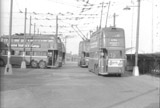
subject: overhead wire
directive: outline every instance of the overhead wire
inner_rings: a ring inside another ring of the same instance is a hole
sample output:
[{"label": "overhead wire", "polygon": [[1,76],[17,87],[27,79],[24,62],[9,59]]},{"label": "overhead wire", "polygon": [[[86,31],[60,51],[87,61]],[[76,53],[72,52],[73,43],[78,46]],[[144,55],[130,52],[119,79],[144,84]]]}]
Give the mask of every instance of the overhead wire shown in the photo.
[{"label": "overhead wire", "polygon": [[[96,13],[100,13],[98,11],[100,10],[96,7],[100,4],[94,4],[94,5],[91,10],[88,11],[93,11],[94,8],[95,11],[96,8],[96,11],[93,12]],[[100,16],[97,16],[100,14],[96,14],[96,17],[94,16],[93,20],[96,18],[100,18]],[[81,21],[79,21],[78,25],[82,23],[82,19]],[[88,33],[89,31],[93,28],[89,28]],[[88,18],[87,17],[87,19],[88,19]],[[86,19],[85,18],[85,20],[86,20]],[[94,21],[92,21],[92,22],[93,22]]]},{"label": "overhead wire", "polygon": [[[82,14],[88,13],[90,10],[91,12],[96,9],[97,10],[93,12],[99,13],[100,12],[97,12],[101,10],[96,7],[100,4],[95,4],[98,2],[96,1],[95,3],[95,0],[94,1],[93,0],[94,4],[93,6],[83,6],[85,5],[84,3],[80,3],[80,5],[69,4],[65,2],[62,2],[64,3],[58,1],[58,3],[56,0],[57,3],[61,4],[75,7],[79,9],[80,10],[77,10],[71,13],[71,12],[62,13],[61,12],[61,17],[65,18],[63,20],[62,18],[60,19],[64,21],[65,20],[69,22],[69,23],[71,22],[75,24],[78,24],[79,26],[83,25],[83,27],[86,26],[88,26],[88,31],[91,31],[89,30],[93,28],[89,27],[89,26],[94,24],[88,22],[92,21],[93,22],[99,18],[100,18],[100,15],[99,17],[97,13],[95,16],[91,14],[88,14],[88,17],[87,14],[82,16]],[[55,20],[57,19],[52,17],[57,15],[53,14],[52,14],[48,12],[49,13],[44,13],[32,12],[28,12],[26,13],[33,16],[32,20],[34,20],[34,22],[39,22],[40,24],[40,20],[42,24],[43,22],[42,23],[43,19],[46,23],[47,22],[51,20]],[[85,7],[91,7],[91,9],[80,14],[81,10]],[[19,8],[18,4],[16,4],[19,12],[13,12],[16,13],[23,14],[24,12]],[[83,22],[85,22],[86,20],[88,24],[86,25],[85,26]],[[87,20],[91,18],[92,18],[94,19],[92,20]],[[15,18],[18,19],[24,19],[22,18]],[[65,16],[62,15],[63,13]],[[47,17],[49,19],[46,19]],[[51,1],[54,2],[55,2],[55,1]],[[71,19],[66,19],[69,18]],[[92,4],[91,2],[90,4]],[[44,18],[45,16],[46,18]],[[27,19],[29,19],[28,17]]]}]

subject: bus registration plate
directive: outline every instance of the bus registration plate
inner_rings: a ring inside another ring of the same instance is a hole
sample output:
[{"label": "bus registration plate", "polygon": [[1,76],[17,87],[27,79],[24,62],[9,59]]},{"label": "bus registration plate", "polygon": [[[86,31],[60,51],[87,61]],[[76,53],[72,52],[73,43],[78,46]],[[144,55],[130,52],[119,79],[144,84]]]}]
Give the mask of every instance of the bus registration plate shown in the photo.
[{"label": "bus registration plate", "polygon": [[123,60],[115,59],[109,59],[108,62],[108,67],[122,67],[123,65]]}]

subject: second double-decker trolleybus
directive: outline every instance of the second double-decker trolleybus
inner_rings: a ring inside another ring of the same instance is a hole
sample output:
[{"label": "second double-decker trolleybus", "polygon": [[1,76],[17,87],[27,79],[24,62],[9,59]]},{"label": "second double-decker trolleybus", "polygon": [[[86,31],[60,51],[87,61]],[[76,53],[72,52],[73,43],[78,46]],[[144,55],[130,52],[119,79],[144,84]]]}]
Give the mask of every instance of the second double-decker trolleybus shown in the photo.
[{"label": "second double-decker trolleybus", "polygon": [[88,40],[84,40],[79,43],[79,58],[78,65],[81,67],[88,67],[89,54],[90,40],[86,39]]},{"label": "second double-decker trolleybus", "polygon": [[123,29],[122,28],[108,27],[107,28],[103,28],[98,30],[91,35],[90,42],[90,54],[89,65],[88,67],[89,71],[92,71],[99,75],[116,74],[120,76],[121,76],[122,72],[123,74],[125,70],[125,61],[126,57],[125,52],[125,34]]},{"label": "second double-decker trolleybus", "polygon": [[[62,62],[65,57],[65,52],[63,43],[62,43],[60,38],[53,35],[26,35],[25,39],[24,36],[25,35],[12,35],[11,38],[11,56],[10,61],[12,65],[21,65],[22,60],[24,59],[26,63],[26,65],[29,65],[34,68],[41,68],[52,67],[54,68],[61,67],[63,63]],[[6,65],[7,61],[7,54],[8,50],[9,36],[5,35],[7,36],[1,36],[0,39],[0,65],[2,66]],[[25,54],[23,53],[24,51],[25,53]],[[25,45],[24,43],[25,41]]]}]

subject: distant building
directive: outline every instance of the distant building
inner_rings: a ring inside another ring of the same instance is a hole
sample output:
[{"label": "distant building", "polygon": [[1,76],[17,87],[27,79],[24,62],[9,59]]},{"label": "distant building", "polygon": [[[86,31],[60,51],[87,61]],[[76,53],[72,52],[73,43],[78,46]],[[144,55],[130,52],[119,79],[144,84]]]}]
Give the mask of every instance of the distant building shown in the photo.
[{"label": "distant building", "polygon": [[77,54],[66,53],[66,60],[65,58],[66,62],[68,61],[69,62],[78,62],[79,57],[78,56]]}]

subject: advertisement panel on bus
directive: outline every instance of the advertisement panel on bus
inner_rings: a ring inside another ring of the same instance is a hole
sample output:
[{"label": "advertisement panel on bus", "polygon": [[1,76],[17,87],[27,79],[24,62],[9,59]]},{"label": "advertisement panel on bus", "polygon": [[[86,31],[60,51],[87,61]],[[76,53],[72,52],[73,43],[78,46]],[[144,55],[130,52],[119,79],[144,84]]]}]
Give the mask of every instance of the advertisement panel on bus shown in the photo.
[{"label": "advertisement panel on bus", "polygon": [[[57,67],[60,67],[62,63],[62,44],[61,39],[53,35],[40,35],[36,36],[32,35],[27,35],[24,39],[24,35],[15,35],[11,36],[11,45],[10,43],[11,51],[11,57],[10,61],[12,65],[21,65],[22,60],[25,59],[26,65],[29,65],[35,68]],[[7,63],[7,55],[9,44],[9,37],[8,35],[6,36],[1,36],[1,40],[0,54],[0,65],[3,66]]]}]

